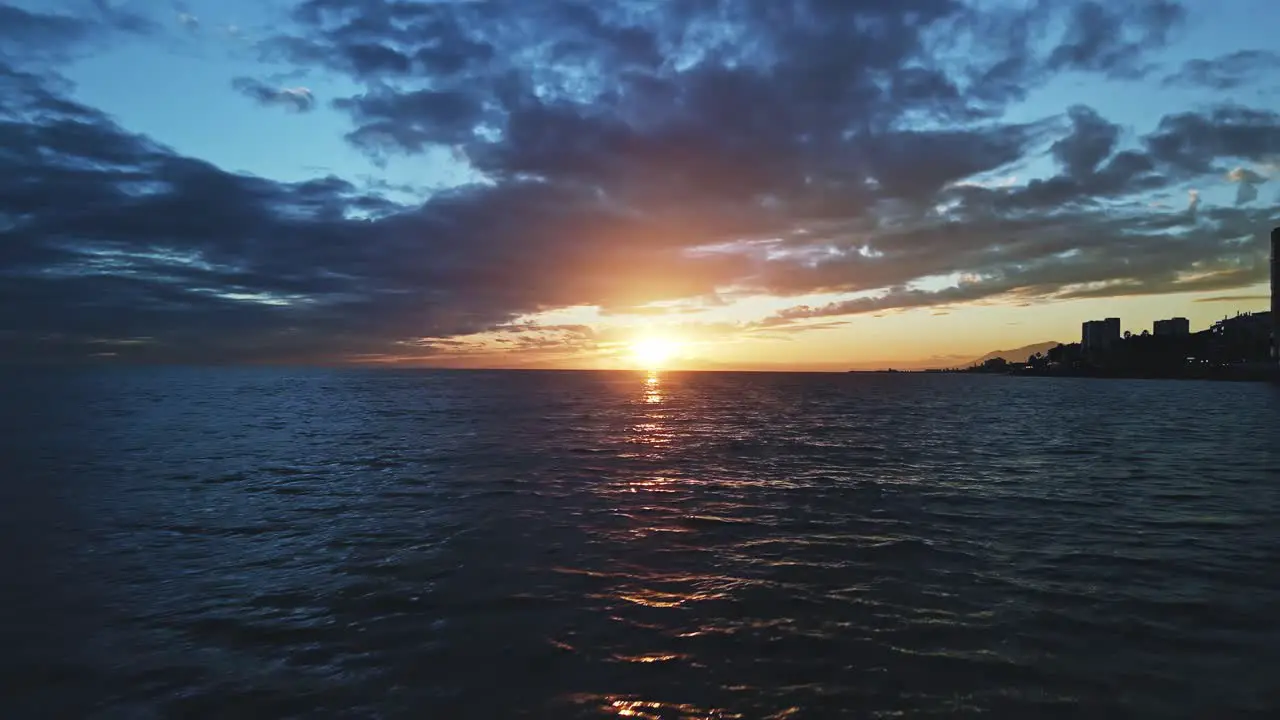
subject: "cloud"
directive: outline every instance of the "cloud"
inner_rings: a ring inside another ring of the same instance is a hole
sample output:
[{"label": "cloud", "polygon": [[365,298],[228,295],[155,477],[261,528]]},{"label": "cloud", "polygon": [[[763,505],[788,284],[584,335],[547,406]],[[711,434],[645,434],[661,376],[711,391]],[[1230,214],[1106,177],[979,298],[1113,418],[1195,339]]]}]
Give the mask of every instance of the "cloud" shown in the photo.
[{"label": "cloud", "polygon": [[338,99],[334,103],[335,108],[349,112],[360,126],[347,136],[350,141],[361,148],[375,152],[386,150],[412,152],[421,152],[430,145],[461,143],[471,137],[476,122],[482,111],[479,101],[465,92],[422,90],[409,93],[375,92],[351,98]]},{"label": "cloud", "polygon": [[1070,108],[1068,113],[1072,124],[1072,132],[1052,145],[1051,152],[1064,168],[1068,176],[1077,179],[1086,178],[1094,174],[1099,164],[1113,153],[1120,135],[1119,126],[1100,117],[1093,109],[1086,106],[1077,105]]},{"label": "cloud", "polygon": [[[1152,212],[1151,193],[1177,194],[1276,156],[1280,125],[1272,112],[1232,105],[1169,115],[1130,138],[1092,107],[1067,107],[1064,115],[1011,122],[1003,111],[1056,71],[1128,78],[1144,72],[1179,22],[1172,4],[1031,3],[1021,14],[947,0],[775,3],[739,0],[638,3],[534,0],[463,3],[387,3],[370,0],[309,0],[298,4],[287,33],[261,43],[261,53],[299,73],[323,69],[357,88],[334,100],[352,146],[379,158],[412,158],[445,148],[481,180],[405,203],[392,187],[329,176],[292,184],[232,173],[128,131],[44,74],[16,65],[0,66],[0,148],[0,263],[0,321],[7,357],[78,358],[109,348],[123,359],[227,361],[428,358],[507,347],[554,354],[612,342],[578,328],[504,330],[540,311],[592,305],[608,316],[665,301],[838,293],[836,302],[786,311],[757,325],[720,328],[716,332],[786,335],[840,325],[839,315],[1009,299],[1015,302],[1246,287],[1261,276],[1266,249],[1252,235],[1271,218],[1253,207],[1197,207]],[[241,76],[232,87],[258,102],[306,112],[316,106],[312,93]],[[81,42],[79,25],[52,24],[41,31],[69,47]],[[989,178],[1025,178],[1030,160],[1049,159],[1050,176],[994,183]],[[965,280],[940,290],[927,289],[958,273]]]},{"label": "cloud", "polygon": [[0,4],[0,46],[6,55],[16,54],[20,57],[42,56],[49,57],[61,55],[73,46],[86,40],[92,35],[94,28],[93,24],[83,19],[66,15],[31,12],[14,6]]},{"label": "cloud", "polygon": [[[418,207],[398,206],[335,177],[301,184],[281,184],[224,172],[125,132],[100,113],[51,94],[29,75],[14,83],[33,123],[0,128],[5,145],[25,148],[1,161],[0,214],[23,219],[7,231],[0,249],[4,303],[0,327],[17,329],[27,340],[9,349],[69,354],[94,339],[120,337],[144,327],[156,343],[127,350],[139,357],[254,359],[386,351],[399,338],[477,333],[546,306],[572,305],[579,300],[617,306],[702,293],[744,271],[736,259],[681,260],[679,246],[626,241],[670,234],[671,229],[612,210],[590,194],[533,183],[457,189]],[[635,277],[614,277],[599,270],[612,266],[633,269]],[[52,344],[39,340],[56,328],[61,339]]]},{"label": "cloud", "polygon": [[280,105],[297,112],[308,112],[314,108],[315,100],[311,90],[304,87],[282,88],[273,87],[254,79],[245,77],[237,77],[232,82],[232,87],[239,92],[263,105]]},{"label": "cloud", "polygon": [[1136,78],[1144,76],[1152,67],[1146,60],[1146,52],[1165,46],[1172,32],[1185,20],[1185,9],[1178,3],[1161,0],[1147,1],[1114,5],[1097,2],[1082,2],[1073,6],[1062,42],[1049,56],[1048,65],[1051,70],[1073,70],[1099,72],[1113,77]]},{"label": "cloud", "polygon": [[1156,131],[1145,139],[1148,151],[1154,159],[1184,173],[1209,173],[1215,170],[1214,161],[1221,159],[1250,160],[1260,162],[1274,158],[1280,151],[1280,114],[1270,110],[1255,109],[1234,105],[1226,105],[1203,112],[1188,112],[1167,116],[1161,119]]},{"label": "cloud", "polygon": [[189,32],[194,33],[199,32],[201,24],[199,18],[192,13],[188,4],[182,0],[173,0],[172,7],[178,24]]},{"label": "cloud", "polygon": [[[1249,229],[1248,223],[1229,222],[1173,240],[1153,235],[1142,237],[1105,236],[1085,249],[1073,248],[1070,254],[1058,254],[1027,262],[991,266],[980,278],[938,290],[926,290],[899,284],[880,294],[816,306],[799,305],[779,312],[761,322],[766,327],[784,326],[807,320],[964,303],[990,299],[1005,300],[1099,298],[1217,290],[1248,286],[1265,280],[1268,274],[1263,244],[1257,237],[1242,241]],[[1106,232],[1106,226],[1092,228],[1092,232]],[[1122,256],[1127,262],[1116,262]]]},{"label": "cloud", "polygon": [[[385,4],[377,0],[304,0],[293,11],[294,19],[313,31],[306,35],[279,36],[265,43],[262,49],[268,59],[288,58],[306,65],[322,65],[365,79],[418,73],[449,76],[480,67],[493,56],[493,47],[485,40],[471,37],[470,24],[501,19],[498,4],[511,6],[503,10],[514,10],[521,7],[508,2],[464,4],[426,3]],[[555,11],[556,3],[534,2],[542,13]]]},{"label": "cloud", "polygon": [[1211,303],[1228,302],[1235,303],[1261,301],[1266,301],[1270,299],[1270,295],[1230,295],[1228,296],[1216,296],[1204,298],[1198,298],[1194,301],[1200,303]]},{"label": "cloud", "polygon": [[1236,205],[1244,205],[1256,199],[1259,193],[1258,186],[1266,182],[1268,178],[1250,169],[1242,167],[1236,167],[1226,174],[1227,180],[1238,185],[1236,201]]},{"label": "cloud", "polygon": [[138,34],[144,34],[154,32],[158,26],[153,20],[143,15],[113,4],[110,0],[92,0],[92,4],[96,9],[101,20],[110,27],[121,31]]},{"label": "cloud", "polygon": [[1210,59],[1195,59],[1186,61],[1177,72],[1168,75],[1162,80],[1165,86],[1203,87],[1215,90],[1233,90],[1280,68],[1280,54],[1263,50],[1242,50]]},{"label": "cloud", "polygon": [[64,62],[78,56],[93,46],[120,32],[138,35],[151,32],[155,25],[142,16],[113,7],[104,0],[93,0],[94,12],[86,15],[78,15],[46,11],[33,11],[0,2],[0,59],[12,64],[27,66]]},{"label": "cloud", "polygon": [[1250,169],[1241,167],[1238,167],[1231,170],[1227,175],[1228,182],[1236,183],[1259,184],[1266,182],[1267,178]]}]

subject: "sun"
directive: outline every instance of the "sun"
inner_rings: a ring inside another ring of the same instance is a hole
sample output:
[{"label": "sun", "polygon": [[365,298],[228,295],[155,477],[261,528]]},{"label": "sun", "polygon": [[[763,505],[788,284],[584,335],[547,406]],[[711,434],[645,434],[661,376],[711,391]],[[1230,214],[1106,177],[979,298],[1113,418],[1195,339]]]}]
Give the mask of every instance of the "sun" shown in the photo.
[{"label": "sun", "polygon": [[661,369],[675,356],[679,349],[679,343],[669,339],[656,337],[648,337],[634,341],[631,345],[631,354],[637,365],[644,369]]}]

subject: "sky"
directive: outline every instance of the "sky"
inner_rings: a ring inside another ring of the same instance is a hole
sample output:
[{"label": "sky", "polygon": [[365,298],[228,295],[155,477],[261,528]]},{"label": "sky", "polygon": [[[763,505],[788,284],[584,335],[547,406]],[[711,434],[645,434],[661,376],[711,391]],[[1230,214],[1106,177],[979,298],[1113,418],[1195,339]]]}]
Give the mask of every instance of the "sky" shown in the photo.
[{"label": "sky", "polygon": [[384,366],[759,369],[830,369],[951,366],[993,351],[1049,341],[1076,342],[1084,320],[1119,315],[1124,329],[1140,332],[1157,319],[1182,315],[1198,330],[1227,315],[1268,307],[1268,236],[1280,192],[1280,54],[1272,50],[1280,9],[1273,0],[1089,2],[1058,0],[0,0],[0,361],[345,364]]}]

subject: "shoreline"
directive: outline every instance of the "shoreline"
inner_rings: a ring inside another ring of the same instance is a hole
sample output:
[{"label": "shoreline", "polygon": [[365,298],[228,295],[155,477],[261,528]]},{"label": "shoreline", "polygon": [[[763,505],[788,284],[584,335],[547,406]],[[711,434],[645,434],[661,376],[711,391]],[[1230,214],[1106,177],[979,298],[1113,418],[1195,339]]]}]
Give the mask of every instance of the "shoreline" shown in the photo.
[{"label": "shoreline", "polygon": [[1172,373],[1129,371],[1084,371],[1062,372],[1027,371],[986,371],[942,369],[878,370],[848,370],[846,374],[917,374],[940,375],[978,375],[1033,378],[1061,378],[1139,380],[1193,380],[1231,382],[1280,382],[1280,367],[1272,368],[1261,368],[1210,370],[1196,373]]},{"label": "shoreline", "polygon": [[987,372],[957,371],[923,371],[932,374],[957,374],[990,375],[1030,378],[1082,378],[1086,379],[1204,381],[1233,382],[1271,382],[1280,383],[1280,368],[1234,368],[1193,372],[1176,372],[1107,370],[1063,372],[1021,371]]}]

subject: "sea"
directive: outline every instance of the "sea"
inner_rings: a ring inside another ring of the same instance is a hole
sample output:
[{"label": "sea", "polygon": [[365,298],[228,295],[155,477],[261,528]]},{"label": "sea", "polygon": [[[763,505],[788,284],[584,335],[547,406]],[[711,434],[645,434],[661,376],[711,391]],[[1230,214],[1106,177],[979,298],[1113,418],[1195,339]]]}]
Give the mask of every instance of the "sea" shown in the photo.
[{"label": "sea", "polygon": [[468,371],[253,368],[6,369],[0,376],[0,715],[6,718],[731,718],[1046,717],[1280,718],[1280,387],[1271,384],[1033,378],[961,375]]}]

